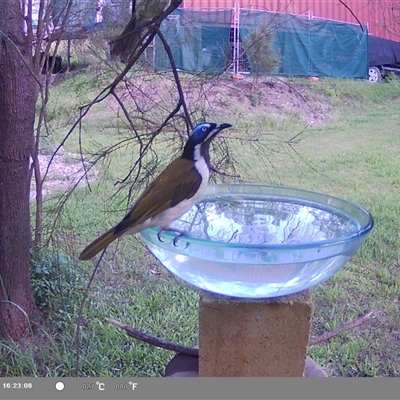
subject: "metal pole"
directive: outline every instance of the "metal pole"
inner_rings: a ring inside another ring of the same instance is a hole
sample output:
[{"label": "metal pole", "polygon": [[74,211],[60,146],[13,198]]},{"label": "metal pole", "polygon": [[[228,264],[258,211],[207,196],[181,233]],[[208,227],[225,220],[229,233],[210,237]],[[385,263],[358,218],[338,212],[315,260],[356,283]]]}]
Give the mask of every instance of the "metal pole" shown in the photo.
[{"label": "metal pole", "polygon": [[235,3],[234,8],[234,73],[235,75],[239,73],[239,59],[240,53],[239,34],[239,29],[240,15],[239,17],[240,12],[239,3]]}]

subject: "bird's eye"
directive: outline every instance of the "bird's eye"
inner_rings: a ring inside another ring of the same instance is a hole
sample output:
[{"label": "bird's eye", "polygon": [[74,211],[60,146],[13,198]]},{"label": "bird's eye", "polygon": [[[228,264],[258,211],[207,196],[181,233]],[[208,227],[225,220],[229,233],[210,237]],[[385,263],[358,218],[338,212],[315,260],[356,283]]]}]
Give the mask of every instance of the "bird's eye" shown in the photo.
[{"label": "bird's eye", "polygon": [[207,129],[208,128],[204,127],[203,126],[202,131],[207,131]]}]

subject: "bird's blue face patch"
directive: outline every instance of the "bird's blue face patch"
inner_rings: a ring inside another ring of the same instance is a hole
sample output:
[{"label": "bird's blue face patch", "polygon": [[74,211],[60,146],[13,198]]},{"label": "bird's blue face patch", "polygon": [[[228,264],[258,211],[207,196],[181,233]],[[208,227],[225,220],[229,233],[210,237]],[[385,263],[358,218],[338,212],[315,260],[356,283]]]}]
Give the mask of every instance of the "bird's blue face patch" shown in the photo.
[{"label": "bird's blue face patch", "polygon": [[196,144],[200,144],[207,140],[217,126],[217,124],[213,123],[201,123],[196,126],[193,130],[191,137],[192,141]]}]

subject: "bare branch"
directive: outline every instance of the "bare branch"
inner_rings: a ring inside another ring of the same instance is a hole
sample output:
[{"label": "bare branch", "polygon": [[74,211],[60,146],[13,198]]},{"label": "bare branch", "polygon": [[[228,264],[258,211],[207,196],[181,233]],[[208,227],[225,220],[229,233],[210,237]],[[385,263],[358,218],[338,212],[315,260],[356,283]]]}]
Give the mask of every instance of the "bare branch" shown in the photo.
[{"label": "bare branch", "polygon": [[176,84],[179,95],[180,101],[183,107],[185,115],[185,120],[187,127],[187,131],[192,130],[193,126],[192,121],[191,123],[190,115],[187,108],[183,91],[179,76],[174,58],[170,47],[164,36],[161,32],[157,26],[157,34],[160,39],[167,54],[171,65]]},{"label": "bare branch", "polygon": [[124,69],[114,80],[114,81],[105,88],[88,104],[82,107],[82,111],[78,119],[74,123],[55,150],[49,161],[43,180],[45,178],[49,171],[51,165],[55,157],[83,118],[88,114],[91,109],[95,104],[99,103],[109,96],[112,92],[124,78],[139,58],[143,53],[146,48],[151,42],[155,36],[155,32],[150,35],[146,42],[135,56],[129,61]]},{"label": "bare branch", "polygon": [[323,334],[316,337],[311,337],[309,343],[310,346],[318,344],[322,342],[330,339],[346,331],[353,329],[370,321],[375,318],[381,314],[381,310],[375,310],[368,313],[367,314],[341,326],[334,330]]},{"label": "bare branch", "polygon": [[114,89],[111,93],[117,101],[121,108],[125,116],[125,117],[129,123],[140,145],[143,146],[143,143],[139,135],[127,110],[125,106],[118,95]]},{"label": "bare branch", "polygon": [[218,174],[226,177],[236,178],[240,178],[240,175],[238,174],[230,174],[223,171],[221,171],[213,166],[212,167],[211,165],[210,170]]},{"label": "bare branch", "polygon": [[198,355],[198,349],[185,346],[181,345],[162,339],[149,335],[134,328],[130,326],[122,324],[114,319],[109,318],[105,318],[107,322],[125,331],[127,335],[136,339],[161,348],[172,351],[189,355],[196,356]]},{"label": "bare branch", "polygon": [[141,161],[143,157],[147,152],[153,141],[161,131],[168,123],[179,111],[182,105],[181,101],[178,101],[178,102],[173,111],[167,116],[163,122],[156,131],[153,132],[149,141],[141,150],[140,156],[139,156],[137,161],[136,162],[125,177],[125,178],[117,183],[122,184],[126,182],[129,178],[137,166]]},{"label": "bare branch", "polygon": [[357,21],[361,28],[362,32],[364,32],[364,28],[362,24],[355,14],[351,9],[344,1],[340,0],[339,1],[345,8],[349,10],[349,11]]},{"label": "bare branch", "polygon": [[[152,345],[179,353],[192,356],[198,356],[199,352],[198,348],[193,348],[181,345],[153,336],[144,333],[130,326],[121,323],[111,318],[106,318],[106,321],[123,330],[131,337]],[[355,320],[345,324],[338,328],[332,331],[316,337],[311,337],[309,341],[309,346],[319,344],[320,342],[328,340],[344,332],[366,323],[380,314],[380,310],[375,310]]]}]

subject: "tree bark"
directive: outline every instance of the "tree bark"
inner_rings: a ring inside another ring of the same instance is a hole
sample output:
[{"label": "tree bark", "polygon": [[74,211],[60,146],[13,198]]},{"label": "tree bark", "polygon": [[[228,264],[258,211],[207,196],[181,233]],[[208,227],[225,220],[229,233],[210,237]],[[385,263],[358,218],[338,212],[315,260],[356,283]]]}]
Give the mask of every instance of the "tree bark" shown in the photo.
[{"label": "tree bark", "polygon": [[30,158],[33,148],[35,112],[38,90],[32,67],[32,48],[23,30],[23,19],[19,0],[2,0],[0,11],[0,336],[4,338],[19,339],[27,332],[31,315],[34,309],[30,272],[30,257],[31,241],[29,195],[30,181]]}]

